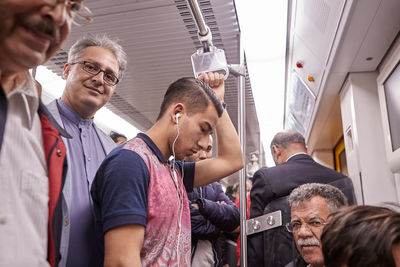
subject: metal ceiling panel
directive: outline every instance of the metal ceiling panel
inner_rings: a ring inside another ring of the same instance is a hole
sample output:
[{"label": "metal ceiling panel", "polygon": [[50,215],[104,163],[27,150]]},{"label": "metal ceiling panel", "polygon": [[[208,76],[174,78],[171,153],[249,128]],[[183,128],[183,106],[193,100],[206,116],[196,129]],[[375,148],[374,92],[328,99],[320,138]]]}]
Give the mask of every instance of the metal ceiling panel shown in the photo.
[{"label": "metal ceiling panel", "polygon": [[[155,122],[163,96],[169,84],[182,76],[193,76],[190,57],[200,46],[197,36],[197,29],[187,4],[186,0],[121,0],[117,1],[101,0],[85,0],[85,5],[89,7],[94,15],[94,21],[90,24],[80,28],[74,27],[70,37],[63,47],[46,65],[50,69],[60,75],[63,67],[66,62],[68,49],[79,37],[87,33],[106,33],[113,38],[118,38],[128,56],[128,67],[112,98],[106,106],[111,110],[142,131],[146,131]],[[234,64],[239,63],[239,27],[233,0],[199,0],[199,4],[206,22],[212,32],[214,45],[225,50],[228,63]],[[246,133],[247,139],[246,152],[252,152],[260,149],[259,126],[249,79],[246,76]],[[226,90],[225,101],[228,106],[228,111],[236,128],[237,126],[237,108],[238,84],[237,79],[231,75],[226,81]]]}]

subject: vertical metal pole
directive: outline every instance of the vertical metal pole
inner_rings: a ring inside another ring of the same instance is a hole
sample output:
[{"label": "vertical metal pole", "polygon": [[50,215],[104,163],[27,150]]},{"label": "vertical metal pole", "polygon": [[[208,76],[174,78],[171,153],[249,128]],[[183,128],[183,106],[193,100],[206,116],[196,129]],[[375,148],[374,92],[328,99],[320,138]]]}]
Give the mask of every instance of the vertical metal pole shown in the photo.
[{"label": "vertical metal pole", "polygon": [[187,0],[188,3],[193,15],[197,26],[199,31],[199,34],[203,36],[206,35],[208,30],[202,15],[201,10],[198,4],[197,0]]},{"label": "vertical metal pole", "polygon": [[[245,162],[245,167],[239,171],[239,180],[240,214],[240,247],[241,245],[240,254],[240,261],[241,267],[247,267],[247,241],[246,230],[247,208],[246,185],[246,160]],[[240,75],[238,79],[238,132],[239,138],[242,148],[244,159],[246,159],[246,143],[245,120],[245,77]],[[239,33],[239,41],[240,65],[244,66],[244,51],[241,40],[241,36]]]}]

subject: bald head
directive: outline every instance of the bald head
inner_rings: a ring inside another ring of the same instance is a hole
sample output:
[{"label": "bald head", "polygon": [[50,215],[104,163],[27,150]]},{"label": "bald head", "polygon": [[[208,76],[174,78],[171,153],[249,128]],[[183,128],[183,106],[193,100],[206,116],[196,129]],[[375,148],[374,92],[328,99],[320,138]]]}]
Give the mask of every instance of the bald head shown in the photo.
[{"label": "bald head", "polygon": [[271,142],[270,146],[272,155],[276,165],[280,164],[284,162],[292,155],[296,153],[303,152],[307,153],[307,149],[304,138],[301,134],[296,131],[292,130],[284,131],[276,134]]}]

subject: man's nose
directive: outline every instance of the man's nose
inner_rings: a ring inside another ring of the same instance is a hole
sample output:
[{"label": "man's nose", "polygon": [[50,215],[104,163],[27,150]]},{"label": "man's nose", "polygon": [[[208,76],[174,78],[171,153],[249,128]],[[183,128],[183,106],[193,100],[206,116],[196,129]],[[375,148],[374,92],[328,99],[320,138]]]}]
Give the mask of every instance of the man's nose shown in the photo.
[{"label": "man's nose", "polygon": [[63,25],[67,20],[68,19],[72,19],[69,14],[67,9],[67,5],[66,1],[54,1],[54,4],[50,5],[48,5],[44,8],[42,9],[43,15],[52,19],[56,25]]},{"label": "man's nose", "polygon": [[199,160],[202,160],[207,159],[207,155],[205,151],[204,150],[200,150],[199,153]]},{"label": "man's nose", "polygon": [[209,136],[207,135],[208,136],[204,136],[199,140],[198,144],[201,148],[202,150],[206,150],[206,149],[208,145],[209,140]]},{"label": "man's nose", "polygon": [[300,230],[299,228],[297,235],[303,237],[308,236],[312,236],[313,234],[311,230],[308,225],[304,223],[304,224],[301,225]]},{"label": "man's nose", "polygon": [[100,71],[98,74],[94,75],[93,74],[92,80],[99,83],[104,83],[104,75],[103,71]]}]

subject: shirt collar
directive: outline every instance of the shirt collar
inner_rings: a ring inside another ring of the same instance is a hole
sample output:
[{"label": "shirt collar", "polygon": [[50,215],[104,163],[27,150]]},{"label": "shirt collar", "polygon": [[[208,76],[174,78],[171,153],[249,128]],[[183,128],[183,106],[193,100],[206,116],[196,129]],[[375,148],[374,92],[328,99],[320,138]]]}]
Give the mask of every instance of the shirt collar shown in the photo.
[{"label": "shirt collar", "polygon": [[33,123],[34,114],[38,111],[39,105],[39,98],[36,86],[32,76],[28,75],[26,79],[24,79],[21,83],[17,84],[14,90],[7,94],[7,99],[9,99],[14,95],[20,95],[22,98],[27,117],[29,128],[31,128]]},{"label": "shirt collar", "polygon": [[57,99],[57,103],[60,113],[67,119],[80,128],[86,128],[88,129],[93,123],[93,119],[82,119],[78,113],[77,113],[61,100],[61,98],[59,99]]},{"label": "shirt collar", "polygon": [[160,162],[164,163],[168,163],[167,158],[166,160],[164,156],[161,152],[157,146],[151,139],[151,138],[144,133],[138,133],[136,137],[142,139],[151,149],[155,154],[159,160]]},{"label": "shirt collar", "polygon": [[39,109],[38,111],[40,115],[44,115],[47,119],[60,134],[62,136],[66,138],[72,138],[66,130],[58,124],[57,120],[55,119],[48,109],[43,103],[40,99]]},{"label": "shirt collar", "polygon": [[300,154],[309,155],[307,153],[303,152],[297,152],[299,153],[295,153],[288,157],[288,160],[287,158],[286,162],[293,157],[297,155],[302,155]]}]

